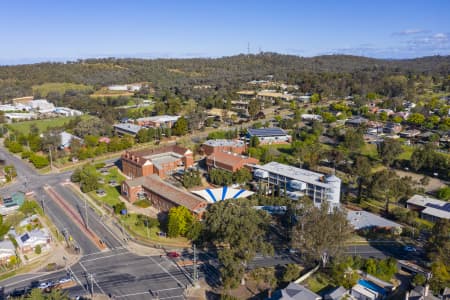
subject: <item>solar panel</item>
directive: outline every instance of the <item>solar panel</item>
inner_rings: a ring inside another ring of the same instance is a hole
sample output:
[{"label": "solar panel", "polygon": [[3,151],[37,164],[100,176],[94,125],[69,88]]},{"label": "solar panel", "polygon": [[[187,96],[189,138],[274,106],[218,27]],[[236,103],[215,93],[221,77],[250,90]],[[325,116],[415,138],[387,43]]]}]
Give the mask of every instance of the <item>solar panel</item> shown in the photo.
[{"label": "solar panel", "polygon": [[450,203],[447,203],[443,205],[442,206],[437,204],[427,203],[426,206],[432,208],[434,208],[440,210],[447,211],[445,212],[450,212]]},{"label": "solar panel", "polygon": [[20,238],[22,242],[26,242],[29,238],[29,237],[28,233],[25,234],[20,237]]}]

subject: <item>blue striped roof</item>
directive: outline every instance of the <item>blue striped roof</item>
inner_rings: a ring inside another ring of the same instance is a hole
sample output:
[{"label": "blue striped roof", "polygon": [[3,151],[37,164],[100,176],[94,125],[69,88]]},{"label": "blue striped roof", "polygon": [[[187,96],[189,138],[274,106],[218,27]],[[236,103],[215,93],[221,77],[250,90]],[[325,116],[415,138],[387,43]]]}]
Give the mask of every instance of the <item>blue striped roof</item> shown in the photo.
[{"label": "blue striped roof", "polygon": [[257,137],[263,136],[261,137],[270,136],[283,136],[287,135],[285,131],[283,129],[276,127],[272,127],[274,128],[258,128],[260,129],[248,128],[247,130],[249,135],[252,136],[259,136]]}]

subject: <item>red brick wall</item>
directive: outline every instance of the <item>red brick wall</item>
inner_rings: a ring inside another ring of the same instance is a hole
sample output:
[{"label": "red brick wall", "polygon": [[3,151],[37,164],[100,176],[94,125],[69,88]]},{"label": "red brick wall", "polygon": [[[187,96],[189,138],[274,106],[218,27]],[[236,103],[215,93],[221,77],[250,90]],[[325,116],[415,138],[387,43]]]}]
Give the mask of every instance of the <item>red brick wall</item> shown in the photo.
[{"label": "red brick wall", "polygon": [[203,145],[202,148],[205,154],[209,156],[210,155],[214,153],[221,152],[230,152],[240,154],[244,153],[246,150],[246,146],[244,145],[240,147],[230,146],[219,146],[215,147],[208,145]]}]

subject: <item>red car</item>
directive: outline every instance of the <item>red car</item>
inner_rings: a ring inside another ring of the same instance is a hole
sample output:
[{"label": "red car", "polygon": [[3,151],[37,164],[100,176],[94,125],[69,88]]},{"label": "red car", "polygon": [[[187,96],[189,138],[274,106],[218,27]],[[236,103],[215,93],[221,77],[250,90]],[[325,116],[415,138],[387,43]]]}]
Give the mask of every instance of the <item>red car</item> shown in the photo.
[{"label": "red car", "polygon": [[167,255],[168,257],[173,258],[177,258],[181,255],[180,254],[174,251],[170,252],[168,252]]}]

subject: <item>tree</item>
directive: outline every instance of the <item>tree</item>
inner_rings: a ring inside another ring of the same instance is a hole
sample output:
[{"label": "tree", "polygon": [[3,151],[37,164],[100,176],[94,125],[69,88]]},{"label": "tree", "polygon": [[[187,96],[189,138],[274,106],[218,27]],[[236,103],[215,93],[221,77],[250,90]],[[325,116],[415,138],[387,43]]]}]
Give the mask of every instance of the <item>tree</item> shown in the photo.
[{"label": "tree", "polygon": [[35,253],[39,255],[40,253],[41,255],[42,249],[40,245],[39,245],[38,244],[35,248]]},{"label": "tree", "polygon": [[426,277],[422,274],[419,273],[417,274],[413,277],[412,283],[416,286],[423,286],[426,282]]},{"label": "tree", "polygon": [[4,169],[6,179],[9,181],[13,180],[17,175],[16,168],[12,165],[6,165]]},{"label": "tree", "polygon": [[14,153],[18,153],[23,151],[23,146],[19,143],[16,141],[12,141],[8,142],[7,146],[10,152]]},{"label": "tree", "polygon": [[49,165],[50,162],[46,156],[44,156],[36,154],[33,153],[29,158],[30,162],[37,168],[40,169],[45,167]]},{"label": "tree", "polygon": [[395,160],[397,156],[403,152],[403,150],[400,142],[396,140],[388,138],[386,138],[377,148],[379,156],[380,156],[383,162],[386,166],[390,167]]},{"label": "tree", "polygon": [[312,94],[310,99],[311,103],[313,103],[314,104],[319,102],[320,100],[320,95],[316,93]]},{"label": "tree", "polygon": [[320,208],[305,205],[303,211],[299,217],[299,221],[293,232],[293,246],[298,249],[302,250],[307,258],[312,262],[321,260],[324,267],[330,257],[339,257],[344,249],[346,242],[351,235],[352,229],[347,219],[345,211],[335,209],[330,212],[328,202],[323,202]]},{"label": "tree", "polygon": [[250,139],[249,143],[249,147],[258,147],[260,143],[259,138],[256,136],[252,136]]},{"label": "tree", "polygon": [[193,222],[194,218],[190,212],[186,207],[182,206],[178,206],[170,209],[168,216],[168,226],[167,224],[168,232],[168,236],[172,238],[180,236],[184,236]]},{"label": "tree", "polygon": [[234,200],[225,200],[208,207],[205,218],[205,238],[214,244],[226,245],[219,252],[219,260],[223,266],[220,270],[225,287],[233,287],[237,285],[242,278],[247,264],[253,259],[257,252],[264,254],[272,253],[273,249],[271,245],[266,242],[265,237],[268,227],[270,219],[267,213],[263,211],[253,209],[252,205],[246,201]]},{"label": "tree", "polygon": [[450,220],[446,219],[439,219],[434,225],[432,229],[431,234],[428,241],[426,245],[427,252],[430,259],[434,261],[438,260],[442,260],[442,262],[448,266],[450,266],[450,258],[449,254],[450,248],[450,240],[449,236],[450,232]]},{"label": "tree", "polygon": [[349,128],[345,133],[344,137],[343,146],[351,152],[355,152],[362,148],[363,147],[365,143],[364,141],[363,132],[360,130]]},{"label": "tree", "polygon": [[438,198],[446,201],[450,200],[450,186],[446,186],[439,189],[439,190],[437,194]]},{"label": "tree", "polygon": [[252,177],[252,172],[251,174],[250,170],[245,167],[242,167],[233,174],[234,180],[236,182],[242,184],[246,183],[251,181]]},{"label": "tree", "polygon": [[357,176],[358,190],[358,200],[362,199],[361,198],[363,182],[369,176],[371,172],[371,164],[369,160],[366,156],[357,156],[354,162],[352,170],[355,175]]},{"label": "tree", "polygon": [[[82,167],[82,168],[79,175],[80,189],[81,187],[82,192],[86,193],[95,190],[99,188],[99,184],[98,179],[99,179],[99,175],[94,165],[87,164]],[[78,178],[73,178],[76,179]]]},{"label": "tree", "polygon": [[251,99],[249,102],[248,108],[248,112],[250,116],[250,117],[253,121],[260,110],[260,104],[258,100],[256,99]]},{"label": "tree", "polygon": [[282,280],[284,282],[291,282],[299,278],[300,274],[302,269],[298,265],[294,263],[291,263],[284,266],[284,270]]},{"label": "tree", "polygon": [[425,120],[425,116],[420,113],[413,113],[409,115],[407,121],[412,124],[418,126],[424,125],[423,124]]},{"label": "tree", "polygon": [[180,117],[176,122],[173,127],[173,134],[178,136],[182,136],[188,133],[188,124],[187,120],[183,117]]}]

